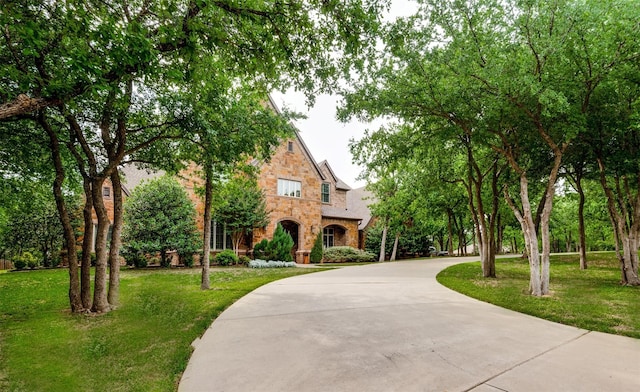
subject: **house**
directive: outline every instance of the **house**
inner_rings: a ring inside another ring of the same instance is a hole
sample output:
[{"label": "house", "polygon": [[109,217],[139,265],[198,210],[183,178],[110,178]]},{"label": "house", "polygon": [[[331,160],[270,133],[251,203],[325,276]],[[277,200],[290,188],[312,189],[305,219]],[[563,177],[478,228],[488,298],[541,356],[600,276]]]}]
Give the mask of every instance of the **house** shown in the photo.
[{"label": "house", "polygon": [[[322,233],[324,247],[343,246],[362,247],[362,235],[358,229],[365,221],[363,228],[369,222],[370,215],[364,201],[356,196],[350,196],[351,188],[337,176],[327,161],[316,162],[297,130],[292,137],[282,141],[274,151],[269,161],[254,161],[259,173],[257,179],[258,184],[265,194],[267,211],[270,211],[270,221],[266,228],[256,228],[241,244],[240,253],[245,254],[250,253],[254,246],[264,238],[271,239],[279,223],[294,239],[293,257],[297,263],[308,263],[311,250],[318,233]],[[202,181],[197,172],[197,166],[193,165],[179,174],[178,179],[196,206],[198,228],[202,233],[204,225],[203,217],[204,205],[202,198],[196,192],[196,188],[202,185]],[[225,227],[224,222],[213,221],[210,242],[212,252],[216,253],[222,250],[232,248],[231,238]],[[128,166],[121,170],[125,192],[127,196],[143,179],[157,177],[160,173],[151,173]],[[268,104],[278,113],[277,107],[270,98]]]}]

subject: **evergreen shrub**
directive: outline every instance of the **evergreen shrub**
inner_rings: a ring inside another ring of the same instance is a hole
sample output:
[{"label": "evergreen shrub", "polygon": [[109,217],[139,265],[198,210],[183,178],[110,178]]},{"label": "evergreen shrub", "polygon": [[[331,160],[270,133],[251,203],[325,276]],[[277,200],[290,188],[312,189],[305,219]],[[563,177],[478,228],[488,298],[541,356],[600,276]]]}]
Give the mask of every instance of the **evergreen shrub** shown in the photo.
[{"label": "evergreen shrub", "polygon": [[316,237],[315,241],[310,254],[310,262],[313,263],[318,263],[322,261],[323,255],[323,244],[322,231],[320,231]]}]

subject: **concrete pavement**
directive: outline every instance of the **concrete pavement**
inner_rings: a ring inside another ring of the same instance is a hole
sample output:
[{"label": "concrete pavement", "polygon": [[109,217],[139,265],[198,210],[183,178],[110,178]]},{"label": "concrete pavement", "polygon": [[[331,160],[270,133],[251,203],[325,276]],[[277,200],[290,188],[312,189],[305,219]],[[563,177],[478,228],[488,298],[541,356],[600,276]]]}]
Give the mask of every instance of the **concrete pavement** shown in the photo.
[{"label": "concrete pavement", "polygon": [[640,391],[640,340],[588,331],[531,317],[468,298],[439,285],[434,278],[440,270],[450,265],[472,259],[446,258],[355,266],[289,278],[266,285],[245,296],[224,312],[195,344],[195,350],[180,383],[179,391],[462,391],[486,392],[510,391]]}]

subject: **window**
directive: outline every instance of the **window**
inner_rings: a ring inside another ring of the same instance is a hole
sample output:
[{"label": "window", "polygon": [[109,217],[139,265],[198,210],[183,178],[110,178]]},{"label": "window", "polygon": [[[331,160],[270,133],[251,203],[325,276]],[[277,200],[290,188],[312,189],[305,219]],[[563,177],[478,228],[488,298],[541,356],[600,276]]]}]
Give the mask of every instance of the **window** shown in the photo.
[{"label": "window", "polygon": [[294,146],[292,141],[289,141],[287,147],[287,151],[292,152],[293,152],[293,150]]},{"label": "window", "polygon": [[334,229],[330,227],[323,229],[323,246],[326,248],[333,247],[334,245]]},{"label": "window", "polygon": [[229,249],[233,248],[231,237],[231,233],[226,230],[226,225],[217,222],[212,219],[211,226],[211,231],[210,244],[211,250],[220,250]]},{"label": "window", "polygon": [[277,194],[280,196],[285,196],[301,198],[301,182],[297,181],[278,179],[278,185]]},{"label": "window", "polygon": [[322,183],[321,188],[321,201],[324,203],[330,203],[330,184],[328,183]]},{"label": "window", "polygon": [[112,190],[108,187],[103,187],[102,193],[104,198],[110,198],[110,190]]}]

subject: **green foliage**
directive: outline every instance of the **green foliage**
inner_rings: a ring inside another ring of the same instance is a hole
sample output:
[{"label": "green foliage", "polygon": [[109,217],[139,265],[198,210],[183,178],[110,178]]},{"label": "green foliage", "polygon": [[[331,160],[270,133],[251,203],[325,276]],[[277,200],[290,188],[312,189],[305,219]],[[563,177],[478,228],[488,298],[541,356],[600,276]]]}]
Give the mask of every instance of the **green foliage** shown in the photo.
[{"label": "green foliage", "polygon": [[215,261],[218,265],[223,266],[228,266],[237,264],[239,260],[238,256],[237,256],[233,250],[227,249],[222,251],[215,256]]},{"label": "green foliage", "polygon": [[[406,257],[425,256],[429,254],[429,247],[433,245],[431,236],[437,233],[437,229],[433,228],[431,230],[420,227],[414,226],[402,233],[399,240],[398,249],[398,258]],[[379,254],[380,250],[382,233],[383,228],[381,224],[377,224],[368,229],[365,239],[365,250],[374,254]],[[393,240],[392,235],[389,235],[385,247],[385,254],[390,256],[393,246]]]},{"label": "green foliage", "polygon": [[266,204],[264,192],[258,186],[255,178],[239,175],[224,183],[214,203],[214,215],[217,221],[225,223],[227,230],[231,231],[231,235],[235,252],[237,251],[240,241],[255,228],[261,228],[266,226],[269,222],[269,214],[266,208]]},{"label": "green foliage", "polygon": [[273,237],[271,241],[264,239],[259,243],[254,246],[254,259],[258,259],[280,261],[293,261],[293,257],[291,253],[294,243],[291,235],[282,228],[281,224],[278,223]]},{"label": "green foliage", "polygon": [[345,246],[339,246],[335,247],[331,247],[324,250],[324,262],[372,262],[376,260],[375,254],[365,251],[351,247]]},{"label": "green foliage", "polygon": [[184,253],[178,253],[179,259],[180,264],[184,265],[185,267],[192,268],[194,265],[194,253],[192,252],[188,252]]},{"label": "green foliage", "polygon": [[253,254],[254,258],[259,259],[266,259],[267,255],[266,254],[269,243],[268,239],[265,238],[255,245],[253,250]]},{"label": "green foliage", "polygon": [[200,273],[199,269],[147,270],[124,269],[120,272],[121,300],[126,305],[104,317],[77,317],[66,312],[68,289],[68,269],[37,270],[29,273],[0,273],[0,313],[2,317],[2,360],[0,364],[0,391],[83,391],[88,389],[98,392],[121,391],[145,391],[174,392],[193,350],[190,344],[205,332],[218,315],[238,299],[260,286],[281,278],[314,272],[310,269],[294,268],[264,269],[212,269],[212,290],[200,290]]},{"label": "green foliage", "polygon": [[239,256],[238,260],[241,265],[248,265],[251,259],[247,256],[245,255],[241,255],[243,256]]},{"label": "green foliage", "polygon": [[27,267],[31,269],[35,269],[39,264],[39,258],[35,255],[30,252],[26,251],[19,255],[15,256],[13,259],[14,266],[17,270],[21,270]]},{"label": "green foliage", "polygon": [[184,190],[177,181],[166,176],[152,180],[137,187],[125,203],[123,238],[124,250],[125,254],[154,254],[158,251],[161,255],[161,266],[168,266],[170,262],[166,252],[174,250],[183,255],[196,253],[199,239],[195,223],[195,208]]},{"label": "green foliage", "polygon": [[323,241],[322,232],[319,232],[314,242],[310,255],[310,262],[313,263],[318,263],[322,261],[323,255]]},{"label": "green foliage", "polygon": [[293,261],[293,257],[291,253],[294,243],[294,242],[290,234],[284,230],[280,223],[278,224],[274,233],[273,238],[268,244],[266,251],[266,260],[287,261]]},{"label": "green foliage", "polygon": [[147,267],[148,263],[144,253],[140,251],[134,249],[130,247],[123,247],[120,254],[125,260],[127,265],[136,267],[137,268],[143,268]]}]

